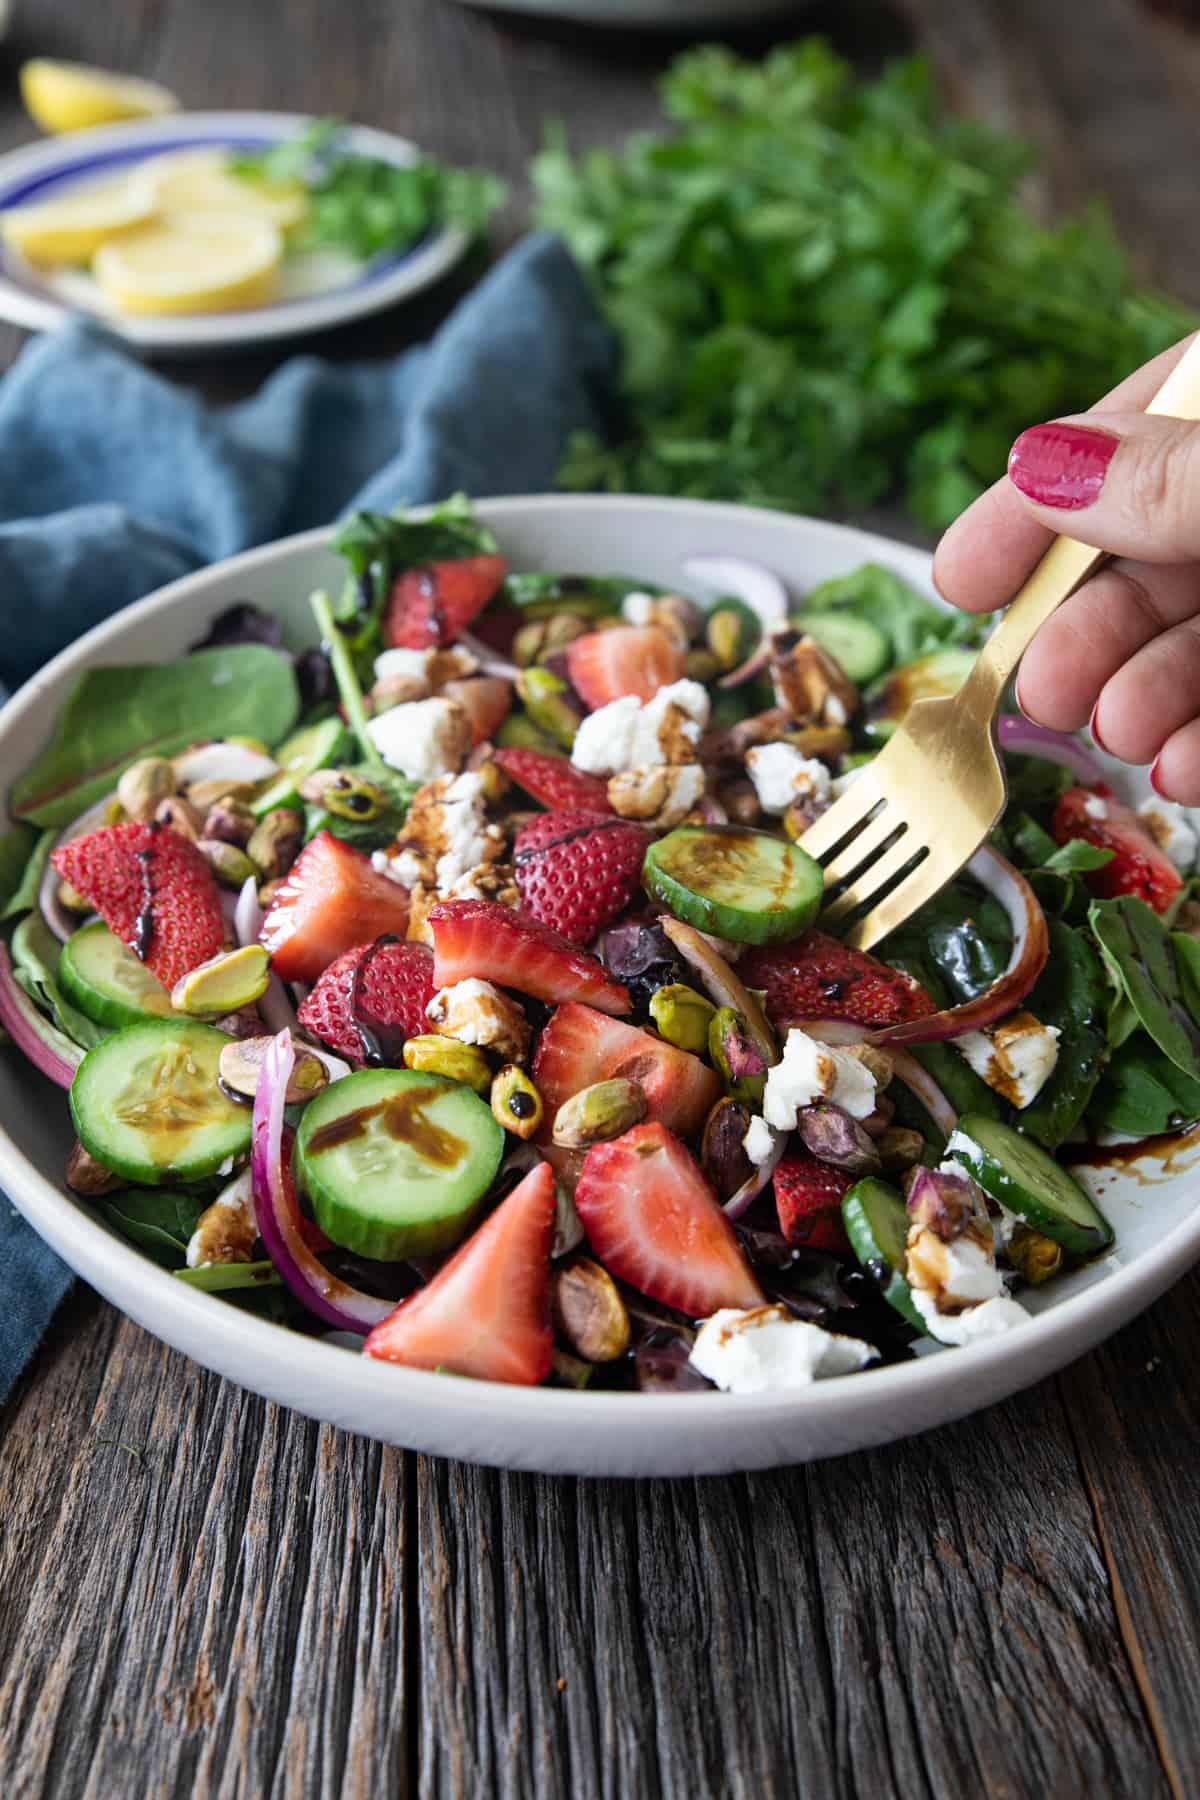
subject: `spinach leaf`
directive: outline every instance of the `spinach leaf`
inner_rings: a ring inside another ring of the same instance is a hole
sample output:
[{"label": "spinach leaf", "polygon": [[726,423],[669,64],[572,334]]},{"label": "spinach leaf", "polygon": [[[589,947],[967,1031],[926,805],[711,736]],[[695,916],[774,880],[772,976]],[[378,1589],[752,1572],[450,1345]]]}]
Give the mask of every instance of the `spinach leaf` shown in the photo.
[{"label": "spinach leaf", "polygon": [[187,1245],[209,1200],[187,1193],[165,1189],[131,1188],[99,1197],[93,1202],[110,1224],[119,1232],[138,1245],[156,1262],[169,1269],[179,1269],[184,1265]]},{"label": "spinach leaf", "polygon": [[361,511],[352,515],[337,528],[331,547],[348,562],[355,578],[360,579],[376,564],[384,565],[390,574],[436,561],[455,560],[478,554],[495,554],[498,545],[494,533],[475,518],[469,498],[461,492],[431,510],[426,517],[414,518],[402,510],[391,513]]},{"label": "spinach leaf", "polygon": [[202,1291],[213,1293],[224,1293],[233,1290],[280,1286],[281,1278],[270,1260],[212,1264],[194,1268],[181,1268],[175,1271],[177,1278]]},{"label": "spinach leaf", "polygon": [[0,916],[0,921],[16,917],[37,907],[41,882],[50,853],[58,837],[57,829],[48,829],[36,838],[26,862],[19,882],[9,898]]},{"label": "spinach leaf", "polygon": [[1116,1052],[1102,1075],[1091,1104],[1090,1118],[1095,1126],[1136,1138],[1182,1129],[1200,1117],[1200,1075],[1189,1075],[1176,1066],[1144,1033],[1138,1032]]},{"label": "spinach leaf", "polygon": [[1012,942],[1011,924],[1000,902],[965,880],[947,886],[880,947],[879,953],[886,961],[906,968],[933,991],[941,982],[947,990],[947,1004],[959,1004],[985,991],[1002,974],[1010,959]]},{"label": "spinach leaf", "polygon": [[943,611],[884,565],[867,563],[849,574],[821,582],[804,597],[805,611],[846,610],[874,625],[890,641],[893,665],[902,665],[953,643],[971,643],[981,640],[984,627],[978,618],[965,613]]},{"label": "spinach leaf", "polygon": [[1200,1021],[1193,1017],[1185,1000],[1176,945],[1161,920],[1147,903],[1132,896],[1091,903],[1089,922],[1111,978],[1150,1037],[1176,1066],[1190,1077],[1200,1065]]},{"label": "spinach leaf", "polygon": [[59,987],[57,977],[61,948],[58,940],[49,929],[38,911],[32,911],[24,917],[14,931],[11,946],[15,979],[42,1012],[46,1013],[58,1029],[86,1051],[110,1034],[108,1028],[96,1024],[67,1000]]},{"label": "spinach leaf", "polygon": [[250,733],[274,745],[292,728],[299,710],[299,695],[289,656],[259,645],[236,645],[201,651],[161,664],[92,668],[80,676],[60,716],[50,746],[14,787],[10,801],[16,817],[44,827],[68,825],[87,807],[111,791],[124,769],[148,754],[172,754],[199,740]]},{"label": "spinach leaf", "polygon": [[[957,1114],[974,1113],[993,1118],[1007,1118],[1009,1110],[1005,1102],[966,1061],[951,1042],[909,1045],[912,1055],[940,1087]],[[897,1081],[889,1091],[897,1106],[896,1121],[920,1131],[940,1157],[946,1141],[921,1104],[905,1085]],[[953,1003],[947,985],[939,971],[920,956],[909,956],[902,950],[892,948],[897,939],[888,940],[887,961],[922,982],[939,1008]]]},{"label": "spinach leaf", "polygon": [[1073,777],[1070,771],[1057,764],[1037,756],[1004,752],[1004,761],[1008,793],[1009,816],[1016,810],[1035,816],[1051,813],[1059,797],[1072,783]]},{"label": "spinach leaf", "polygon": [[25,874],[38,842],[37,835],[30,825],[18,824],[0,835],[0,902],[1,916],[6,916],[15,896],[24,883]]},{"label": "spinach leaf", "polygon": [[665,591],[656,585],[634,577],[581,575],[568,573],[521,572],[508,574],[500,590],[499,603],[527,610],[531,617],[547,616],[554,612],[563,611],[589,617],[618,611],[626,595],[635,591],[657,595]]},{"label": "spinach leaf", "polygon": [[1187,932],[1173,931],[1170,935],[1179,974],[1183,1001],[1193,1021],[1200,1025],[1200,941]]},{"label": "spinach leaf", "polygon": [[1059,1028],[1058,1055],[1054,1070],[1033,1101],[1019,1113],[1022,1130],[1052,1150],[1067,1138],[1085,1112],[1102,1071],[1108,1048],[1107,1018],[1108,986],[1102,962],[1084,934],[1057,920],[1049,923],[1050,951],[1048,961],[1025,1004],[1041,1023]]}]

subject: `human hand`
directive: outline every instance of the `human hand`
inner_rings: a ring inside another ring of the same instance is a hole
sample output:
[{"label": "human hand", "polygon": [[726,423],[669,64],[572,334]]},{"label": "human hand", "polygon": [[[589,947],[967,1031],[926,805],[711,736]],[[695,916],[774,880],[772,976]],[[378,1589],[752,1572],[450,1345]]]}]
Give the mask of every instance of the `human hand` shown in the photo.
[{"label": "human hand", "polygon": [[1017,701],[1030,719],[1054,729],[1071,732],[1089,724],[1096,744],[1127,763],[1151,765],[1150,780],[1159,794],[1187,805],[1200,805],[1200,425],[1141,412],[1187,347],[1187,340],[1145,365],[1086,414],[1030,428],[1013,444],[1007,476],[978,499],[946,532],[934,557],[934,579],[942,595],[966,611],[990,611],[1011,599],[1048,546],[1052,533],[1062,533],[1109,552],[1119,559],[1094,575],[1044,624],[1020,665]]}]

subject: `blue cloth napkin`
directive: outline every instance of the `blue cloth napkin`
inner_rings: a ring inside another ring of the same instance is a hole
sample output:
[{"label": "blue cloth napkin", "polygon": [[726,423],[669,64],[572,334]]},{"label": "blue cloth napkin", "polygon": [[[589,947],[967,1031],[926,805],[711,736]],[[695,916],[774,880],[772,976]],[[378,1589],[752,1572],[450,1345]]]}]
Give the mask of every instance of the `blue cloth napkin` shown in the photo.
[{"label": "blue cloth napkin", "polygon": [[[156,376],[98,328],[81,322],[29,345],[0,387],[0,680],[12,688],[97,621],[168,582],[234,552],[331,520],[347,509],[433,501],[461,489],[476,495],[543,491],[550,486],[568,432],[599,427],[616,359],[615,347],[574,264],[557,240],[537,235],[517,246],[461,304],[432,341],[388,363],[337,366],[307,355],[286,363],[251,400],[220,413]],[[29,1358],[70,1280],[69,1270],[0,1199],[0,1400]]]}]

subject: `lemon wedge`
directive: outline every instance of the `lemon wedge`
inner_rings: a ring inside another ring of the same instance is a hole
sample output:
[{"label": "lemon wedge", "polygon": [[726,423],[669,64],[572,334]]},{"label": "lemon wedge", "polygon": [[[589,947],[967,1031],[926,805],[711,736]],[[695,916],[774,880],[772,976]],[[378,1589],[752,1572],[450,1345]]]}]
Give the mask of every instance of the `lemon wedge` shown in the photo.
[{"label": "lemon wedge", "polygon": [[101,245],[93,259],[92,272],[104,296],[118,310],[133,314],[177,314],[256,306],[272,299],[276,271],[284,254],[280,229],[269,220],[242,213],[214,213],[168,214]]},{"label": "lemon wedge", "polygon": [[227,167],[227,152],[204,148],[156,157],[141,165],[141,173],[151,185],[159,210],[175,213],[244,213],[266,218],[283,230],[301,223],[307,211],[307,194],[299,182],[277,187],[232,174]]},{"label": "lemon wedge", "polygon": [[156,204],[147,186],[134,178],[95,184],[59,199],[10,208],[0,214],[0,236],[34,264],[47,266],[87,262],[101,245],[117,235],[152,218]]},{"label": "lemon wedge", "polygon": [[123,120],[156,117],[178,109],[180,103],[170,91],[154,83],[71,62],[40,58],[29,60],[20,68],[20,89],[27,110],[37,124],[49,133],[65,133]]}]

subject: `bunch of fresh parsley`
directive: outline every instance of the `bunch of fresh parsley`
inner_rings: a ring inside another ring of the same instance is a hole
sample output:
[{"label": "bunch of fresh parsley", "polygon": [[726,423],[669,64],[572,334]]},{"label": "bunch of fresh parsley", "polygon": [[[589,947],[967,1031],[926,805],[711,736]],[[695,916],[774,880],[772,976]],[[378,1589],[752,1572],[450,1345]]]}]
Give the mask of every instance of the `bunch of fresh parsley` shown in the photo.
[{"label": "bunch of fresh parsley", "polygon": [[564,486],[726,498],[798,510],[864,506],[898,490],[921,525],[937,530],[1003,470],[1011,440],[1028,422],[1079,408],[1197,323],[1181,306],[1135,288],[1127,261],[1100,210],[1047,229],[1020,204],[1019,185],[1030,159],[1024,147],[974,122],[942,117],[923,60],[902,61],[873,83],[861,83],[821,39],[780,48],[759,64],[712,46],[680,56],[664,78],[661,97],[675,129],[573,158],[561,132],[552,135],[532,168],[540,222],[562,234],[592,277],[623,346],[623,427],[614,445],[576,436],[560,476]]},{"label": "bunch of fresh parsley", "polygon": [[231,173],[272,186],[304,185],[310,206],[305,220],[292,241],[296,249],[337,248],[364,262],[380,252],[407,249],[435,227],[456,226],[475,236],[505,199],[505,185],[485,171],[450,168],[426,157],[404,166],[342,150],[343,129],[338,120],[320,120],[302,135],[261,152],[230,158]]}]

